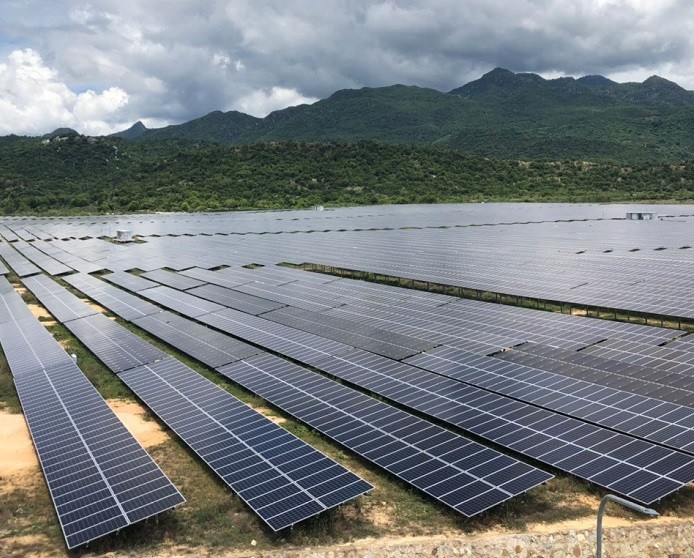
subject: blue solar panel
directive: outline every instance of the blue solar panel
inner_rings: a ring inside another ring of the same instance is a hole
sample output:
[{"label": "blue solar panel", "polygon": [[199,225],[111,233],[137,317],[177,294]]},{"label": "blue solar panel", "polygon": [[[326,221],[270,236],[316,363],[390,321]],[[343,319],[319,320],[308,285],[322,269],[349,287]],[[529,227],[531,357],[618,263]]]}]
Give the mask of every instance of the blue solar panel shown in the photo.
[{"label": "blue solar panel", "polygon": [[[34,317],[25,317],[0,325],[0,343],[7,357],[19,397],[68,548],[73,548],[183,503],[184,499],[146,452],[127,430],[75,364],[48,332]],[[3,299],[17,296],[13,291],[2,293]]]},{"label": "blue solar panel", "polygon": [[551,475],[492,450],[414,416],[277,357],[265,353],[219,368],[219,372],[370,461],[466,516],[475,515],[549,480]]},{"label": "blue solar panel", "polygon": [[176,360],[169,357],[164,360],[120,373],[119,377],[226,483],[249,505],[268,526],[277,531],[348,501],[371,490],[371,485],[258,413],[211,382]]}]

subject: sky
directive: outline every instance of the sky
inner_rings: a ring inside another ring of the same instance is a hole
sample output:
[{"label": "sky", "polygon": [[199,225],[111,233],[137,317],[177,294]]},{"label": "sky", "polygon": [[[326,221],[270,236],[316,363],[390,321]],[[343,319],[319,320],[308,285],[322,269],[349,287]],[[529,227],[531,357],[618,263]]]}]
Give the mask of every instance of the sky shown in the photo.
[{"label": "sky", "polygon": [[125,129],[140,119],[149,129],[187,121],[216,110],[238,110],[261,118],[274,110],[323,99],[339,89],[382,86],[400,83],[448,91],[477,78],[496,67],[539,74],[547,78],[601,74],[617,81],[642,81],[655,73],[694,91],[694,3],[690,0],[114,0],[2,0],[0,11],[0,134],[40,135],[66,125],[86,135],[102,135]]}]

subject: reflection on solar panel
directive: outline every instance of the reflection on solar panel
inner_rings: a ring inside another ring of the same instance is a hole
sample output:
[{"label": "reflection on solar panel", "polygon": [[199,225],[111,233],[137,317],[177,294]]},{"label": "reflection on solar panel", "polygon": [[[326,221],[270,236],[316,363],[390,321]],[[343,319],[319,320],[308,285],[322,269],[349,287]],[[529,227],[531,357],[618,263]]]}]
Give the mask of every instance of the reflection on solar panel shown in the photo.
[{"label": "reflection on solar panel", "polygon": [[468,517],[479,513],[552,478],[549,474],[473,442],[326,378],[268,354],[263,354],[219,368],[219,372],[367,459]]},{"label": "reflection on solar panel", "polygon": [[275,531],[283,529],[372,490],[371,485],[250,408],[225,391],[176,360],[169,357],[162,361],[120,373],[119,377],[165,422]]},{"label": "reflection on solar panel", "polygon": [[[7,357],[19,397],[68,548],[72,549],[138,521],[180,505],[184,499],[146,452],[125,428],[68,355],[64,352],[46,329],[26,310],[26,317],[0,325],[0,343]],[[14,292],[4,292],[3,298],[17,296]]]}]

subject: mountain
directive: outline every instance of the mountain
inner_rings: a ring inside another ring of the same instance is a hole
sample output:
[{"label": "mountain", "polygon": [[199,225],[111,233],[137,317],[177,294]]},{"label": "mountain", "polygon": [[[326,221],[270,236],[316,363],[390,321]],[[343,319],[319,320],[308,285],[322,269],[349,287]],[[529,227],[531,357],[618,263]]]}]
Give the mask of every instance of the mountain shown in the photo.
[{"label": "mountain", "polygon": [[111,137],[118,137],[126,139],[134,139],[138,138],[148,131],[146,127],[140,120],[126,130],[112,134],[111,133]]},{"label": "mountain", "polygon": [[261,119],[236,111],[225,112],[215,111],[200,118],[178,125],[173,125],[162,128],[149,130],[141,135],[139,139],[148,141],[157,140],[186,140],[235,144],[239,143],[242,135],[247,131],[252,131]]},{"label": "mountain", "polygon": [[49,133],[40,136],[44,139],[49,139],[62,136],[63,137],[80,135],[77,131],[71,128],[67,127],[60,127]]},{"label": "mountain", "polygon": [[592,88],[608,88],[613,87],[618,85],[618,83],[603,76],[599,75],[588,75],[577,79],[576,81],[582,85]]},{"label": "mountain", "polygon": [[694,93],[656,75],[640,83],[618,83],[599,75],[571,78],[545,79],[534,73],[515,73],[498,67],[480,78],[446,93],[432,89],[403,85],[338,91],[315,104],[292,107],[258,118],[235,111],[225,112],[216,111],[182,124],[152,130],[139,125],[115,135],[142,142],[173,140],[238,146],[273,141],[347,142],[371,140],[394,144],[445,146],[481,156],[522,159],[658,160],[677,161],[694,156]]}]

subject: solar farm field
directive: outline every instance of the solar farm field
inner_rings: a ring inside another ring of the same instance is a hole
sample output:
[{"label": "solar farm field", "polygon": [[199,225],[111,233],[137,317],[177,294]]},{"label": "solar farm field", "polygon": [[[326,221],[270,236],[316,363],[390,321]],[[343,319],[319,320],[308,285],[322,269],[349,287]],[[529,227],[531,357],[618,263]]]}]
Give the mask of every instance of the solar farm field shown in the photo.
[{"label": "solar farm field", "polygon": [[[599,499],[608,492],[655,509],[669,521],[693,516],[694,504],[694,206],[656,206],[657,220],[625,220],[629,206],[581,204],[466,204],[456,205],[362,207],[330,210],[0,219],[0,408],[8,457],[1,461],[0,551],[8,555],[45,554],[163,553],[172,548],[267,551],[335,544],[372,537],[451,536],[532,530],[539,525],[593,522]],[[626,524],[641,519],[619,511]]]}]

